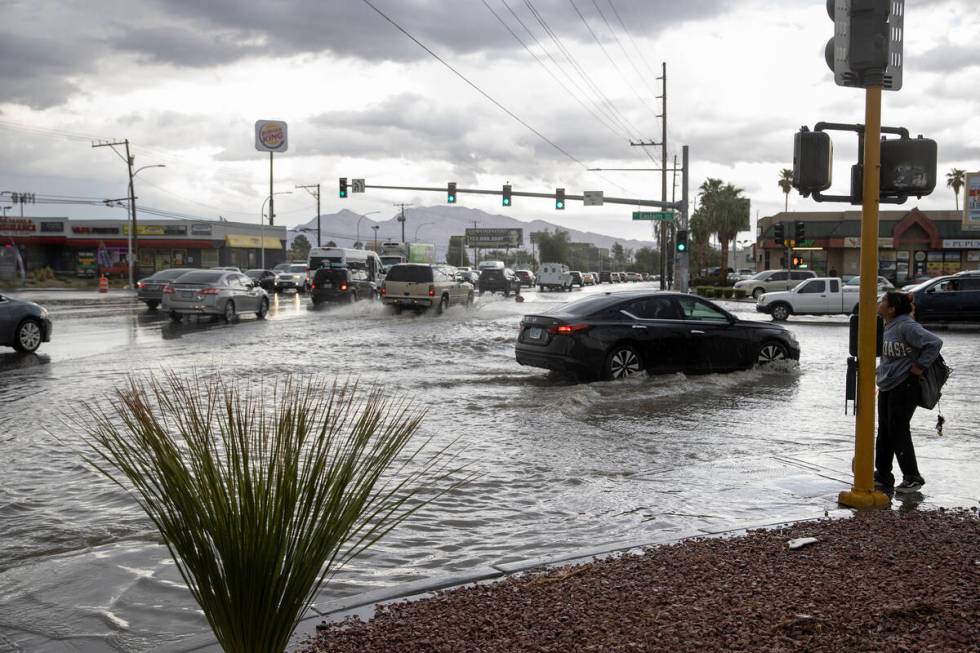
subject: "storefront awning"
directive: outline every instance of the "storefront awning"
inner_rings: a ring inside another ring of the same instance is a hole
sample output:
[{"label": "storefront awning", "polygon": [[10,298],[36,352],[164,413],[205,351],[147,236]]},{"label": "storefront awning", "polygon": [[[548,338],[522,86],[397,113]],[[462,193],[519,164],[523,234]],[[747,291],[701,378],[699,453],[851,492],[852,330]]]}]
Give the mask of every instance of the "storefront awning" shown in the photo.
[{"label": "storefront awning", "polygon": [[244,235],[230,234],[226,236],[226,245],[230,247],[258,249],[263,247],[266,249],[282,249],[282,243],[279,239],[271,237],[248,236]]}]

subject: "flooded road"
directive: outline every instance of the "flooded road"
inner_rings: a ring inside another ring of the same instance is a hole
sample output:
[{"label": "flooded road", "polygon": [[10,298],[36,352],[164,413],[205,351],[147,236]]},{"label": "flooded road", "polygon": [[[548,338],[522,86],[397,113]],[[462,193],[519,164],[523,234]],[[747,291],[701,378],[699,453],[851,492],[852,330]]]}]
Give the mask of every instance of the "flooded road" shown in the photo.
[{"label": "flooded road", "polygon": [[[102,399],[133,372],[216,370],[226,379],[255,381],[290,373],[354,376],[383,384],[390,394],[408,395],[429,409],[420,434],[440,446],[452,441],[482,477],[425,509],[372,550],[339,572],[320,597],[324,600],[485,565],[556,555],[582,548],[730,523],[760,506],[734,488],[719,488],[711,467],[719,462],[745,461],[745,484],[754,483],[752,464],[767,456],[853,448],[853,417],[842,413],[847,342],[846,317],[792,319],[787,325],[797,335],[802,351],[800,363],[725,375],[630,378],[621,382],[574,384],[514,362],[514,344],[521,315],[611,288],[605,286],[567,294],[529,292],[523,305],[501,297],[480,297],[473,311],[455,307],[442,316],[391,315],[376,303],[313,311],[307,298],[293,295],[275,299],[267,321],[248,316],[233,324],[187,321],[179,325],[126,297],[93,298],[54,293],[31,296],[52,311],[54,338],[29,357],[0,351],[0,651],[38,648],[57,639],[84,651],[139,651],[209,630],[149,521],[126,494],[83,464],[75,435],[63,420],[87,401]],[[919,411],[912,423],[918,449],[956,461],[976,461],[980,452],[980,362],[980,328],[938,330],[954,374],[942,401],[947,437],[934,438],[935,412]],[[789,494],[771,499],[774,515],[793,512],[799,497]],[[722,303],[742,318],[769,320],[748,303]],[[942,470],[923,470],[929,491],[941,485]]]}]

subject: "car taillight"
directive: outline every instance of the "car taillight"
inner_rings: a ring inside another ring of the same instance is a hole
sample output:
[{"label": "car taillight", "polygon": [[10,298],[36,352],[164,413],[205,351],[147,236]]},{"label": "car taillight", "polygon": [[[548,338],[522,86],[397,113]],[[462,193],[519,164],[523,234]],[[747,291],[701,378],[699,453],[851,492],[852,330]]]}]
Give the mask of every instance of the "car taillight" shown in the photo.
[{"label": "car taillight", "polygon": [[317,288],[316,284],[311,282],[311,289],[314,290]]},{"label": "car taillight", "polygon": [[142,281],[138,281],[136,285],[137,289],[141,289],[145,287],[145,285]]},{"label": "car taillight", "polygon": [[559,325],[553,326],[548,329],[548,332],[553,335],[565,335],[580,332],[588,329],[592,325],[581,323],[577,324],[565,325]]},{"label": "car taillight", "polygon": [[173,286],[169,284],[166,284],[162,290],[163,294],[172,294],[175,292]]},{"label": "car taillight", "polygon": [[379,293],[381,296],[385,296],[386,294],[386,289],[384,285],[385,284],[382,284],[379,289]]},{"label": "car taillight", "polygon": [[434,297],[435,295],[435,287],[431,285],[430,284],[428,291],[428,296],[430,297]]},{"label": "car taillight", "polygon": [[348,290],[348,283],[346,282],[341,282],[339,286],[339,290],[344,291]]},{"label": "car taillight", "polygon": [[216,295],[220,293],[220,289],[216,288],[203,288],[198,291],[198,295]]}]

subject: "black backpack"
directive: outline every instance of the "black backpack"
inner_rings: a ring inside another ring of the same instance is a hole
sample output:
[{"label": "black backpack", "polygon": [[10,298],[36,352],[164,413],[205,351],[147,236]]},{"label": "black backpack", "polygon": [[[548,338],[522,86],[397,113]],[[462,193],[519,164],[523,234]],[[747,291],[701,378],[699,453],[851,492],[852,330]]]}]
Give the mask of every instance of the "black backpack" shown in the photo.
[{"label": "black backpack", "polygon": [[924,370],[923,374],[919,377],[920,387],[920,393],[917,405],[930,410],[934,408],[939,401],[942,389],[952,372],[940,353],[930,366]]}]

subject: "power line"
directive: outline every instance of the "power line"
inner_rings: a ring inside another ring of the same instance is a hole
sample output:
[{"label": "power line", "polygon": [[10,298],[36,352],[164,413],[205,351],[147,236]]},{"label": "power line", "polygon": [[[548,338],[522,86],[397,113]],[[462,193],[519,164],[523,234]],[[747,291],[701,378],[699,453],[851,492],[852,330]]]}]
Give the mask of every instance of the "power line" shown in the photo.
[{"label": "power line", "polygon": [[609,22],[604,13],[599,6],[596,0],[592,0],[593,5],[610,33],[613,37],[620,49],[639,79],[643,82],[652,97],[657,94],[649,84],[646,78],[635,65],[633,58],[629,55],[617,33]]}]

